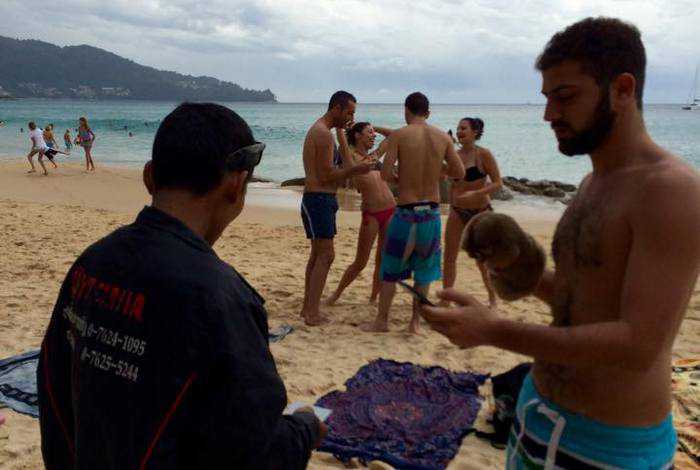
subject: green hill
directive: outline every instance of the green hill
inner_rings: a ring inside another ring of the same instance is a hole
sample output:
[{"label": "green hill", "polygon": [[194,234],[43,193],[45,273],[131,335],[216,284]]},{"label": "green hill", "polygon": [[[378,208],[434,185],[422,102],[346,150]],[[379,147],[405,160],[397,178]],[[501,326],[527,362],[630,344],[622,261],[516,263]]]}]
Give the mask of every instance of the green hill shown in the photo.
[{"label": "green hill", "polygon": [[275,95],[268,89],[263,91],[245,89],[236,84],[204,76],[196,77],[157,69],[141,65],[104,50],[86,45],[61,47],[37,40],[19,40],[0,36],[0,97],[82,98],[89,99],[135,99],[181,101],[187,100],[202,101],[276,101]]}]

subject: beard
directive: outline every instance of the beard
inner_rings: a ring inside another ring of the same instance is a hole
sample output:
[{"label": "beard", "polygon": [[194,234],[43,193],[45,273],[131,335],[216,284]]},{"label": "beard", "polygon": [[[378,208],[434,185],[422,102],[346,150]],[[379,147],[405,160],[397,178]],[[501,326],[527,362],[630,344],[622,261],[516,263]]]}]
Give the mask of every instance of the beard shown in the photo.
[{"label": "beard", "polygon": [[613,127],[615,121],[616,115],[611,109],[609,97],[606,92],[597,105],[590,123],[587,128],[580,131],[575,131],[569,124],[564,121],[558,121],[552,122],[552,127],[566,127],[575,135],[572,137],[558,139],[560,152],[568,156],[589,154],[595,150],[610,133]]}]

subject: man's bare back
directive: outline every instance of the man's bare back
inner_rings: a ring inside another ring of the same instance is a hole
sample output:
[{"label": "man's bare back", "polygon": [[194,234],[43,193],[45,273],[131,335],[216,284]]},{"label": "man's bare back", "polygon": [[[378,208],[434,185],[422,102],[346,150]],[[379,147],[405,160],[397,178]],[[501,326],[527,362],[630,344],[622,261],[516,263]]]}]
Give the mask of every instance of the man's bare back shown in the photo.
[{"label": "man's bare back", "polygon": [[[457,157],[450,137],[443,130],[423,122],[408,125],[394,132],[390,138],[388,157],[395,155],[399,163],[398,168],[399,204],[408,204],[427,201],[439,203],[440,199],[439,184],[444,162],[447,157],[449,165]],[[390,157],[386,163],[392,166],[393,162]],[[385,166],[386,171],[392,171]]]},{"label": "man's bare back", "polygon": [[[660,237],[680,247],[688,244],[692,231],[677,228],[685,217],[695,218],[690,224],[700,230],[700,201],[686,199],[700,196],[700,182],[696,173],[677,158],[656,147],[655,152],[645,155],[639,163],[602,177],[588,176],[582,184],[579,193],[559,222],[552,245],[552,251],[556,266],[553,283],[552,302],[553,326],[572,326],[619,321],[625,313],[621,310],[640,293],[630,291],[634,276],[647,276],[651,284],[645,298],[655,299],[654,290],[662,303],[666,288],[670,287],[677,292],[680,287],[688,296],[676,299],[672,306],[659,304],[660,311],[667,312],[664,318],[653,317],[653,313],[641,319],[647,331],[640,331],[640,341],[655,333],[662,353],[650,357],[648,364],[619,364],[611,366],[592,364],[587,366],[557,365],[537,360],[534,369],[535,384],[543,396],[568,409],[608,424],[631,426],[648,426],[661,422],[670,410],[670,375],[668,370],[672,345],[684,313],[692,285],[685,279],[685,286],[664,286],[664,282],[673,283],[674,279],[665,279],[655,285],[653,272],[643,273],[638,270],[660,268],[665,259],[653,253],[633,253],[634,241]],[[691,206],[685,215],[682,207]]]}]

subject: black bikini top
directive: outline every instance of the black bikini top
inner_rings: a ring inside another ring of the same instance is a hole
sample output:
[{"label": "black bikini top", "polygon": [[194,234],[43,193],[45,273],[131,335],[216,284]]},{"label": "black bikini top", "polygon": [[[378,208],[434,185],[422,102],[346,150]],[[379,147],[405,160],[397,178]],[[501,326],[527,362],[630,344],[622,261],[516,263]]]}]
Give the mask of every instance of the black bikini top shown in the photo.
[{"label": "black bikini top", "polygon": [[488,175],[484,173],[475,165],[466,169],[465,174],[464,181],[469,181],[467,182],[476,181],[484,178]]}]

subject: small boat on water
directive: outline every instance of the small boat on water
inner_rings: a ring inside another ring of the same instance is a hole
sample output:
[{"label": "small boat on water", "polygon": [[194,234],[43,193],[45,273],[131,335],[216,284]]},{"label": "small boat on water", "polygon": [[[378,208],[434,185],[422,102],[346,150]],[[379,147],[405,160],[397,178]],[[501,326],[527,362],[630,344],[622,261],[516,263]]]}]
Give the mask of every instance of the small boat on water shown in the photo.
[{"label": "small boat on water", "polygon": [[696,68],[695,75],[691,88],[689,95],[689,99],[687,104],[681,107],[684,110],[700,110],[700,99],[698,96],[698,79],[700,67],[700,63]]}]

